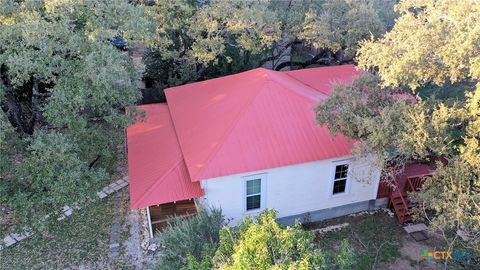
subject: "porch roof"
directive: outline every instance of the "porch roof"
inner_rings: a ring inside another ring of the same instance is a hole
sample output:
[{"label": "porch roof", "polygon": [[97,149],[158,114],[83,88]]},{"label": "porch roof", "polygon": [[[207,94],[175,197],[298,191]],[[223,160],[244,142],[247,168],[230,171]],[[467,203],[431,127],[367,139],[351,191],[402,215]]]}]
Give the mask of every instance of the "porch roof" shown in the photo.
[{"label": "porch roof", "polygon": [[145,112],[145,118],[142,122],[140,119],[133,125],[127,128],[128,160],[128,164],[130,183],[130,200],[131,208],[138,208],[201,197],[204,193],[200,186],[199,182],[191,182],[173,125],[169,110],[166,104],[152,104],[137,107]]}]

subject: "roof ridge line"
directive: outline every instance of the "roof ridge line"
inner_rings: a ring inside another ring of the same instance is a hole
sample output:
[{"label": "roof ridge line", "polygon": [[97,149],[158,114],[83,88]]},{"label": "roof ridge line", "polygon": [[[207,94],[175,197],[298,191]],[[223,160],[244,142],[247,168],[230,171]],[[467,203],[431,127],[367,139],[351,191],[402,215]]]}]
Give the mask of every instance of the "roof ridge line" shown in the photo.
[{"label": "roof ridge line", "polygon": [[[298,80],[287,74],[287,72],[283,72],[279,71],[269,70],[269,72],[267,72],[269,82],[270,81],[275,82],[283,86],[289,91],[308,99],[312,101],[318,102],[317,97],[319,100],[323,96],[327,97],[327,95],[326,94],[322,92],[317,90],[309,85],[304,83],[303,82]],[[312,99],[311,95],[302,94],[301,92],[295,90],[291,87],[290,87],[284,82],[278,80],[275,76],[285,78],[285,79],[293,81],[292,83],[295,83],[300,85],[304,87],[310,91],[312,95],[316,96],[316,97]]]},{"label": "roof ridge line", "polygon": [[[179,161],[175,162],[173,166],[164,173],[162,177],[154,181],[154,182],[147,190],[139,199],[138,201],[142,201],[147,195],[151,194],[151,189],[152,187],[162,183],[163,182],[165,177],[175,169],[181,161],[185,162],[185,157],[179,141],[176,128],[171,113],[168,103],[164,104],[166,105],[168,113],[169,118],[172,124],[174,135],[175,133],[175,138],[177,143],[180,150],[181,156]],[[190,182],[192,182],[192,179],[189,172],[187,167],[187,172],[189,179],[190,177]]]},{"label": "roof ridge line", "polygon": [[301,81],[296,78],[295,78],[289,74],[288,73],[288,72],[283,73],[290,78],[296,81],[313,89],[314,89],[314,90],[319,92],[327,97],[330,96],[322,90],[316,88],[312,86],[307,83]]},{"label": "roof ridge line", "polygon": [[[258,91],[257,92],[238,114],[234,119],[233,123],[227,130],[220,138],[220,141],[224,142],[227,137],[232,133],[233,129],[237,126],[239,121],[244,114],[247,110],[249,108],[250,108],[254,101],[264,89],[269,84],[266,84]],[[208,164],[218,152],[223,144],[219,144],[210,154],[205,161],[205,164]],[[203,168],[196,173],[196,175],[200,174],[201,171],[202,173]],[[192,182],[194,182],[192,176],[191,178]],[[269,80],[268,78],[268,74],[266,74],[267,76],[267,80]],[[187,166],[187,170],[188,172],[188,168]]]},{"label": "roof ridge line", "polygon": [[163,176],[156,180],[147,190],[137,201],[142,201],[148,194],[149,196],[152,191],[151,192],[151,187],[155,186],[162,183],[166,176],[167,175],[173,171],[178,165],[180,163],[184,160],[183,157],[183,153],[182,155],[182,159],[181,159],[175,163],[174,164],[174,165],[163,174]]}]

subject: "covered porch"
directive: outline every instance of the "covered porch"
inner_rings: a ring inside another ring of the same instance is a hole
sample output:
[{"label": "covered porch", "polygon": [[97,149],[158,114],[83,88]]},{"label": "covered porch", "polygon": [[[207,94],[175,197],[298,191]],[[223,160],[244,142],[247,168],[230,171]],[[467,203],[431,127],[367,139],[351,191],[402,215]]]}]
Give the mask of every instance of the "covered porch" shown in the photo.
[{"label": "covered porch", "polygon": [[149,226],[150,237],[153,237],[157,233],[161,232],[172,222],[175,217],[191,217],[197,213],[197,207],[196,203],[194,199],[188,199],[190,200],[185,200],[157,205],[147,207],[147,214],[148,218]]},{"label": "covered porch", "polygon": [[132,209],[146,208],[150,238],[156,232],[164,230],[173,216],[191,216],[197,212],[197,206],[194,199],[204,196],[204,192],[199,182],[192,182],[181,151],[167,105],[163,104],[140,105],[138,108],[146,114],[126,130],[127,142],[128,164],[130,183],[130,205]]}]

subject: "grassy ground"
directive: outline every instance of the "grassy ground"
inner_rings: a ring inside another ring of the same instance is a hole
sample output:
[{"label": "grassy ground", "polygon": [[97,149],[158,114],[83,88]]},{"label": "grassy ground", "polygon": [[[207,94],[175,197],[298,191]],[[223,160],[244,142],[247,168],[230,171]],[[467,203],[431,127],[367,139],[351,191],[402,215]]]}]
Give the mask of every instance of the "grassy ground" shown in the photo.
[{"label": "grassy ground", "polygon": [[327,232],[321,235],[319,242],[320,247],[325,253],[327,257],[334,256],[339,249],[342,240],[347,239],[356,258],[356,269],[378,269],[378,265],[391,262],[400,257],[400,248],[402,229],[395,219],[385,214],[378,214],[370,215],[365,215],[352,217],[350,216],[342,217],[326,221],[309,224],[306,228],[311,229],[321,228],[342,223],[349,223],[349,226],[338,231]]},{"label": "grassy ground", "polygon": [[33,236],[29,239],[24,240],[13,246],[0,251],[0,269],[57,269],[67,267],[77,266],[105,261],[108,255],[108,249],[111,223],[113,215],[113,202],[111,197],[90,205],[83,209],[76,211],[67,219],[58,223],[58,227],[48,233],[31,235]]},{"label": "grassy ground", "polygon": [[[0,251],[0,269],[61,269],[65,268],[82,269],[146,269],[146,264],[152,259],[144,254],[140,245],[142,239],[140,235],[141,221],[137,219],[132,219],[132,215],[141,215],[130,210],[129,199],[129,191],[128,187],[118,191],[121,198],[119,203],[114,202],[115,194],[91,204],[80,210],[75,210],[70,217],[58,223],[47,233],[38,233],[14,245]],[[120,249],[118,256],[112,260],[108,258],[111,231],[114,215],[119,215],[118,222],[121,227],[119,234]],[[117,159],[113,171],[112,181],[122,178],[127,174],[126,156],[122,144],[117,149]],[[132,223],[136,230],[131,231]]]},{"label": "grassy ground", "polygon": [[379,213],[354,216],[347,216],[321,222],[311,223],[305,226],[306,229],[315,229],[349,222],[349,226],[337,231],[333,231],[322,234],[318,242],[319,246],[325,254],[327,258],[331,258],[336,255],[339,250],[341,241],[344,239],[348,240],[356,261],[355,268],[360,270],[367,269],[382,269],[395,270],[400,269],[405,270],[428,269],[480,269],[480,267],[476,268],[472,268],[472,262],[460,261],[461,262],[449,261],[445,268],[444,261],[434,261],[427,263],[422,256],[424,250],[433,251],[441,251],[447,249],[444,241],[440,237],[430,234],[428,239],[423,241],[417,242],[408,234],[404,230],[394,217],[390,217],[386,213],[378,212]]}]

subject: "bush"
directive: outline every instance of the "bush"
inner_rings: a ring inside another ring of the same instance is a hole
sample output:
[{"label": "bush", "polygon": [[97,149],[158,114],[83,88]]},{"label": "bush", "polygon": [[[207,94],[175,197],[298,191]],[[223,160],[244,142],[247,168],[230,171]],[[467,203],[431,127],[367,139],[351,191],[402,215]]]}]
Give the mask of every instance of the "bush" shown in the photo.
[{"label": "bush", "polygon": [[285,227],[280,225],[276,219],[276,211],[268,209],[259,214],[257,218],[246,217],[237,227],[226,227],[220,210],[205,211],[201,210],[196,217],[189,219],[177,219],[175,227],[171,227],[158,238],[159,243],[164,247],[164,253],[156,265],[156,269],[187,269],[191,270],[230,269],[254,269],[258,270],[277,269],[296,269],[300,270],[317,269],[339,269],[344,270],[353,269],[356,259],[352,254],[347,240],[342,241],[340,249],[337,254],[324,254],[315,243],[315,236],[313,232],[304,230],[300,223]]},{"label": "bush", "polygon": [[211,269],[208,267],[219,242],[219,232],[226,222],[220,209],[212,209],[208,210],[202,209],[191,219],[177,218],[170,227],[160,234],[157,241],[162,248],[163,246],[162,255],[154,268],[157,269],[164,269],[168,270],[175,269]]},{"label": "bush", "polygon": [[286,227],[281,226],[276,220],[276,211],[268,209],[264,211],[255,219],[247,217],[235,228],[226,227],[221,230],[220,235],[220,243],[214,258],[214,264],[216,269],[317,269],[325,267],[325,262],[323,254],[315,246],[313,233],[302,229],[300,223],[297,223],[292,226]]}]

